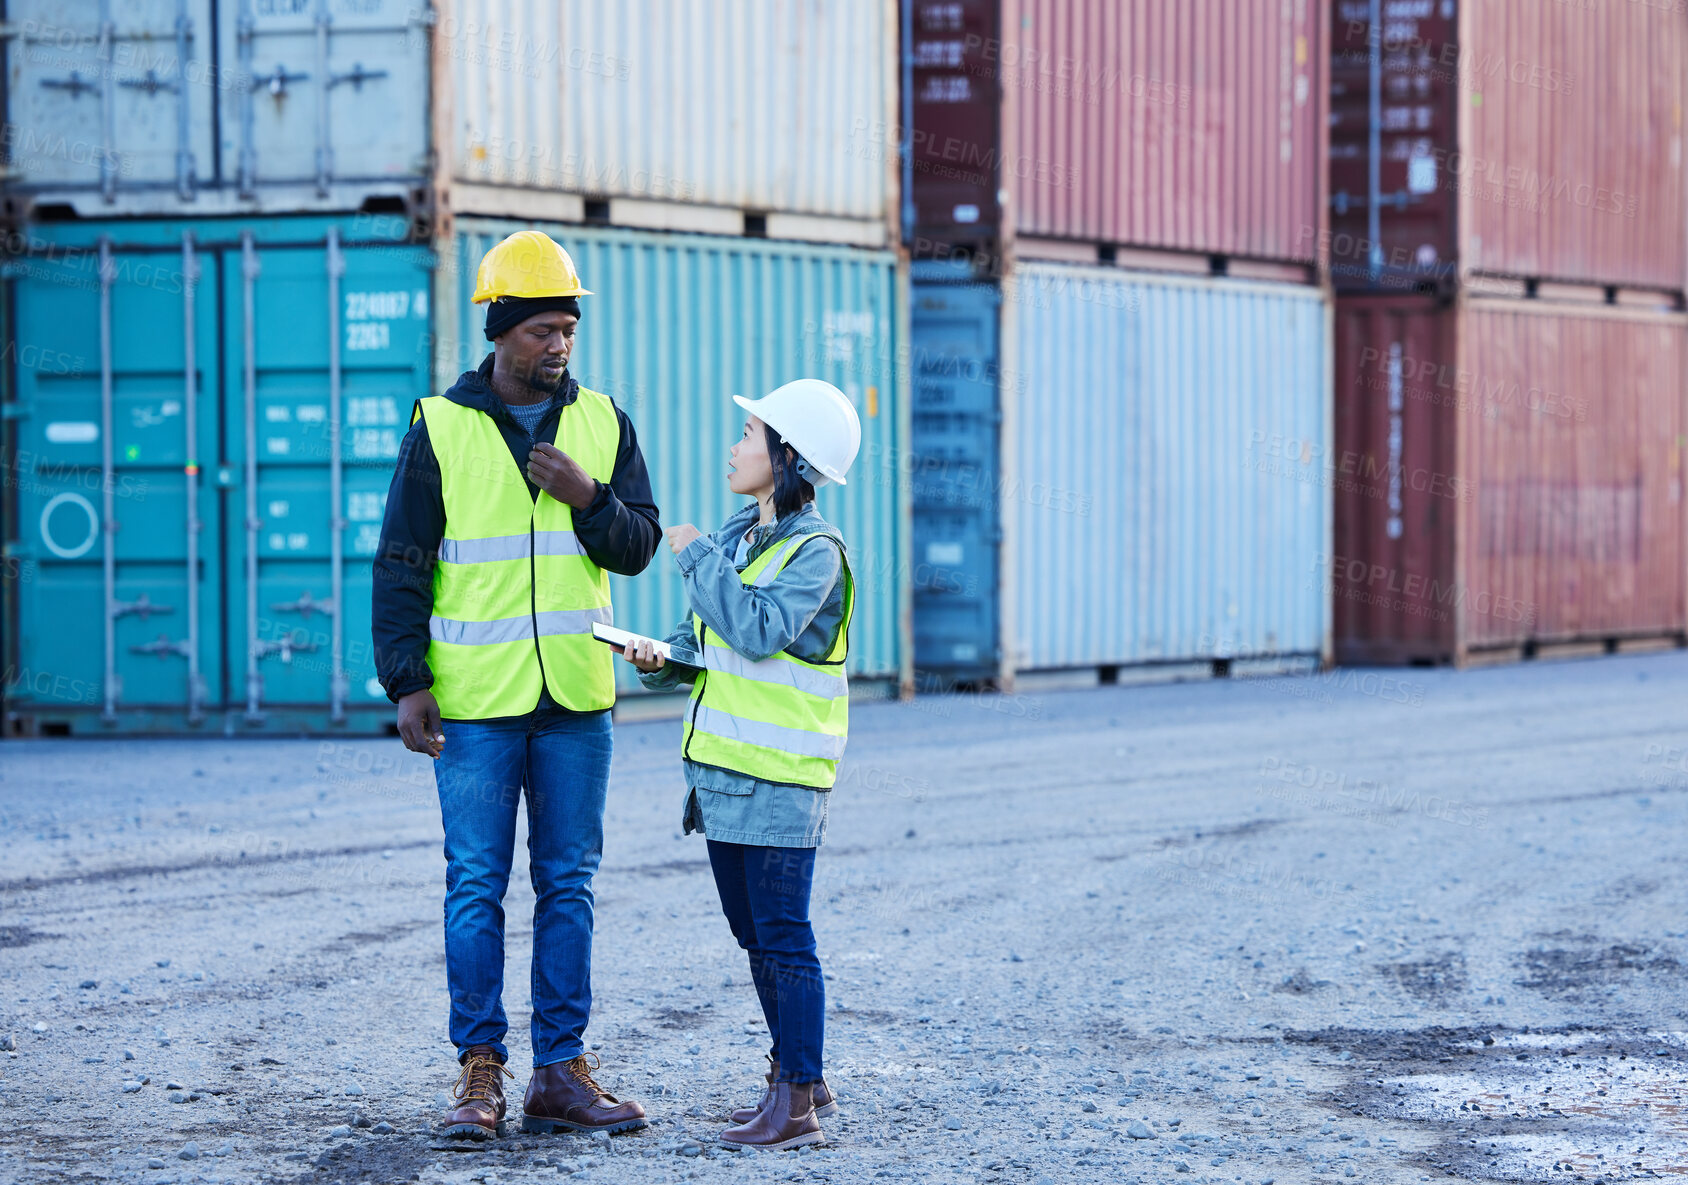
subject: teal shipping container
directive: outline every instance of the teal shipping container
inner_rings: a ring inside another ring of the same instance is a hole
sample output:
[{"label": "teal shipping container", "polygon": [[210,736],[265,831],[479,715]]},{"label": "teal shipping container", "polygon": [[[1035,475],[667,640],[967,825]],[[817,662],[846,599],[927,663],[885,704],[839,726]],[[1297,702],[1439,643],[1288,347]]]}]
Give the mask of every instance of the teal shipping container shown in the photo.
[{"label": "teal shipping container", "polygon": [[[727,489],[727,452],[740,436],[744,417],[731,395],[761,396],[784,381],[805,376],[827,379],[845,391],[857,408],[863,428],[862,448],[845,486],[819,490],[817,506],[845,534],[858,591],[848,670],[882,691],[912,684],[908,579],[909,509],[905,468],[909,410],[900,365],[907,285],[891,252],[737,238],[458,218],[455,237],[440,249],[441,327],[435,380],[441,384],[479,363],[490,348],[482,335],[484,309],[469,302],[476,269],[485,251],[509,233],[536,225],[569,249],[588,289],[570,368],[582,384],[610,395],[632,419],[651,473],[664,527],[690,521],[706,532],[716,528],[744,500]],[[673,557],[664,545],[642,576],[611,579],[616,624],[638,632],[660,635],[681,619],[687,606]],[[618,665],[622,692],[639,689],[629,666]]]},{"label": "teal shipping container", "polygon": [[1003,315],[1013,353],[1004,363],[1005,389],[1015,392],[1004,420],[1004,473],[997,502],[1006,526],[1011,648],[1018,671],[1301,656],[1328,661],[1332,626],[1328,580],[1334,484],[1346,479],[1332,452],[1331,306],[1327,294],[1308,286],[1131,273],[1117,268],[1025,262],[1004,298]]},{"label": "teal shipping container", "polygon": [[393,712],[374,678],[369,628],[370,575],[391,469],[414,400],[429,391],[433,253],[405,242],[402,217],[347,217],[39,224],[13,235],[8,258],[7,567],[5,712],[10,733],[386,731]]}]

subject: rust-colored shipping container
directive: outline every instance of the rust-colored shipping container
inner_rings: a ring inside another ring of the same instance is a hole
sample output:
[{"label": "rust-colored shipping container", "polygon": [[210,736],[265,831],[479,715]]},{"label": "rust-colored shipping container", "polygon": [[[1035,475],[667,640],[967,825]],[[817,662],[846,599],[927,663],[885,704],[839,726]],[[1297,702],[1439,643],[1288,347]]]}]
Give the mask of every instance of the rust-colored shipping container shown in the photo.
[{"label": "rust-colored shipping container", "polygon": [[1341,296],[1337,311],[1335,452],[1322,466],[1335,495],[1335,545],[1329,568],[1339,662],[1468,662],[1486,652],[1526,650],[1544,644],[1682,635],[1685,628],[1685,524],[1682,473],[1688,317],[1666,310],[1463,297],[1453,303],[1412,295]]},{"label": "rust-colored shipping container", "polygon": [[[909,7],[905,60],[915,149],[909,181],[919,233],[959,234],[955,207],[987,224],[994,215],[994,193],[1005,195],[1004,230],[1025,238],[1076,241],[1090,252],[1046,257],[1096,262],[1096,248],[1138,248],[1311,265],[1324,227],[1330,0],[955,0],[943,3],[903,0]],[[999,119],[979,116],[975,108],[995,94],[1000,100]],[[969,184],[991,196],[978,199],[959,192]],[[997,181],[987,190],[976,179],[988,169]]]},{"label": "rust-colored shipping container", "polygon": [[1481,276],[1680,291],[1688,274],[1683,165],[1683,106],[1688,87],[1688,15],[1678,3],[1545,3],[1537,0],[1336,0],[1331,40],[1331,269],[1338,286],[1447,291],[1462,278]]}]

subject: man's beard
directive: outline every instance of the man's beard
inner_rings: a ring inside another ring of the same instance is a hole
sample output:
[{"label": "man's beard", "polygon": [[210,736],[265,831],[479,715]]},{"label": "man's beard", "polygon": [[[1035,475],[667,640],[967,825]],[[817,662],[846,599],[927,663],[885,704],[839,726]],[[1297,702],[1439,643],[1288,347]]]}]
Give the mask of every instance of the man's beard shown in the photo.
[{"label": "man's beard", "polygon": [[558,374],[556,380],[546,380],[541,366],[536,365],[526,374],[525,385],[530,389],[548,395],[556,394],[567,374],[566,365]]}]

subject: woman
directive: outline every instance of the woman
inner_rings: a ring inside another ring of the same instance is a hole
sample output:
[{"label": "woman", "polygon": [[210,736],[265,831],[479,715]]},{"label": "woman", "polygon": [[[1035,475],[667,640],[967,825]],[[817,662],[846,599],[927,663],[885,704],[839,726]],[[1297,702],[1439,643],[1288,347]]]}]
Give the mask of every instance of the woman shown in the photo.
[{"label": "woman", "polygon": [[722,908],[748,962],[772,1039],[766,1088],[758,1106],[735,1111],[721,1141],[742,1147],[784,1149],[825,1142],[818,1120],[838,1109],[822,1077],[824,987],[808,912],[816,852],[826,827],[827,799],[845,743],[848,699],[844,668],[854,589],[842,538],[814,509],[815,487],[843,481],[860,445],[860,421],[848,399],[833,385],[809,378],[786,384],[759,400],[733,397],[749,414],[740,440],[732,447],[729,487],[755,499],[707,537],[688,524],[668,530],[692,613],[665,639],[675,661],[664,661],[648,638],[623,650],[651,690],[692,684],[681,749],[688,790],[683,812],[684,831],[704,831]]}]

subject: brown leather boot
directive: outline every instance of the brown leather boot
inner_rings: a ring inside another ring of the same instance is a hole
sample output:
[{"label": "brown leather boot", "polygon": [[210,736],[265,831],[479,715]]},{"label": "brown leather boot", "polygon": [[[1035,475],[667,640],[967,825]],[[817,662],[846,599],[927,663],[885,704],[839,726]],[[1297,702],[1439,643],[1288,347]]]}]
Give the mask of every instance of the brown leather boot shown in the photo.
[{"label": "brown leather boot", "polygon": [[503,1076],[512,1077],[491,1045],[478,1045],[470,1048],[461,1058],[462,1069],[451,1094],[458,1104],[446,1115],[443,1136],[481,1140],[504,1134],[506,1106],[502,1083]]},{"label": "brown leather boot", "polygon": [[599,1067],[595,1055],[585,1054],[571,1060],[538,1068],[534,1071],[524,1100],[522,1130],[531,1133],[550,1133],[562,1130],[617,1133],[646,1126],[645,1110],[637,1102],[619,1100],[606,1092],[593,1080],[592,1071]]},{"label": "brown leather boot", "polygon": [[[764,1075],[767,1086],[757,1104],[752,1107],[737,1109],[729,1114],[732,1125],[745,1125],[764,1109],[772,1097],[779,1072],[779,1062],[769,1055],[770,1071]],[[823,1078],[814,1085],[813,1097],[816,1118],[826,1118],[837,1113],[840,1107]]]},{"label": "brown leather boot", "polygon": [[813,1094],[815,1083],[800,1084],[777,1082],[773,1086],[773,1097],[765,1108],[747,1124],[728,1128],[719,1138],[724,1145],[769,1150],[783,1150],[826,1142],[815,1112]]}]

